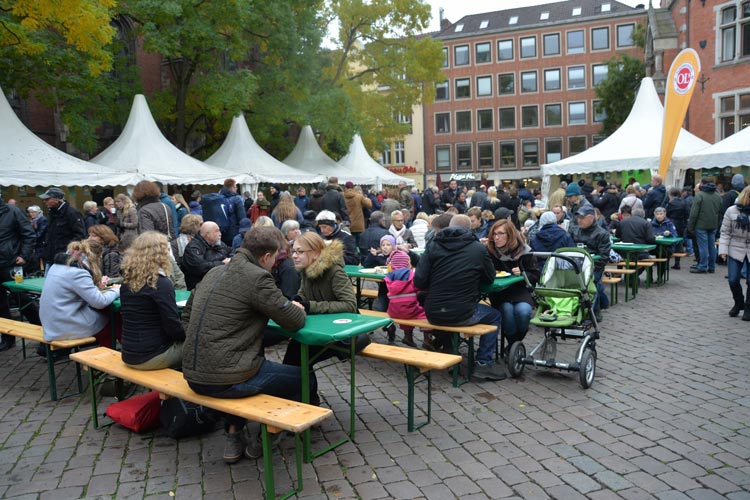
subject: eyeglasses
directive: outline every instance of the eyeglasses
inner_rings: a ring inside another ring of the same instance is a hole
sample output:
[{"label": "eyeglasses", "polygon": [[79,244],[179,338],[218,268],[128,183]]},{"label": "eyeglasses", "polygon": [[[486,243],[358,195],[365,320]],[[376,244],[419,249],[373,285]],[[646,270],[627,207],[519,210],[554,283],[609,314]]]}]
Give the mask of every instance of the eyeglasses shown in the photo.
[{"label": "eyeglasses", "polygon": [[508,233],[504,232],[497,231],[493,236],[493,238],[499,238],[501,236],[506,236],[507,234]]},{"label": "eyeglasses", "polygon": [[292,254],[295,255],[303,255],[305,252],[305,250],[299,249],[292,249]]}]

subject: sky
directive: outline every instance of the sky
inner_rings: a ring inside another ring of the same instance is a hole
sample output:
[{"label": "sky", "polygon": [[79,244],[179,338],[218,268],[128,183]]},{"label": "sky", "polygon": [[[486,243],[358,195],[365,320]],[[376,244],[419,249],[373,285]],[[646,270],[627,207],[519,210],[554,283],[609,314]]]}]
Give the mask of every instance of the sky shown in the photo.
[{"label": "sky", "polygon": [[[428,31],[437,31],[439,28],[439,9],[441,6],[444,10],[444,17],[454,23],[466,15],[488,12],[548,3],[553,3],[548,0],[430,0],[426,2],[432,6],[432,20]],[[633,7],[639,4],[647,5],[649,0],[617,0]],[[655,7],[658,2],[654,1]]]}]

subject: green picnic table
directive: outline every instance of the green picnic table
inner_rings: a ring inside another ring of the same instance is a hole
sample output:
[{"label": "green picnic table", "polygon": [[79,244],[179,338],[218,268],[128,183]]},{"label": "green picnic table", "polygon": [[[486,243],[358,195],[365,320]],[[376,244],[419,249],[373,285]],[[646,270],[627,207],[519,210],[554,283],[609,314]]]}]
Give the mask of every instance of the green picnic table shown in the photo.
[{"label": "green picnic table", "polygon": [[663,263],[658,263],[658,267],[657,282],[664,284],[669,278],[669,260],[671,255],[668,250],[668,249],[684,240],[680,237],[656,237],[657,251],[657,258],[665,258],[668,260]]},{"label": "green picnic table", "polygon": [[[637,257],[639,253],[648,252],[655,250],[657,245],[653,244],[639,244],[619,242],[620,243],[613,243],[611,248],[625,256],[626,268],[631,268],[636,270],[636,273],[630,276],[632,285],[632,298],[636,297],[638,289],[638,276],[637,272],[638,261]],[[636,258],[631,259],[632,255]]]}]

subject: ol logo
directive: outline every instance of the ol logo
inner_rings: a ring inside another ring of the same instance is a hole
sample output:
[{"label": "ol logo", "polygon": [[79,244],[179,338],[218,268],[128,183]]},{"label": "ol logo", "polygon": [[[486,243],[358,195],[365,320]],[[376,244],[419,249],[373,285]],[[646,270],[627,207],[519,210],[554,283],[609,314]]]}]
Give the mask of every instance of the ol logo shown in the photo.
[{"label": "ol logo", "polygon": [[673,80],[673,88],[678,94],[683,95],[687,93],[692,88],[695,77],[695,71],[692,64],[688,63],[684,63],[679,66],[674,75]]}]

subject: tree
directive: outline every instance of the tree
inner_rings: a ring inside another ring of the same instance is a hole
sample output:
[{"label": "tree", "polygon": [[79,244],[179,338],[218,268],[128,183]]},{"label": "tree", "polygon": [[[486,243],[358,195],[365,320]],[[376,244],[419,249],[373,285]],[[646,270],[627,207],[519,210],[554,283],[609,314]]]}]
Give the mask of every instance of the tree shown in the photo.
[{"label": "tree", "polygon": [[607,78],[595,87],[595,92],[600,101],[597,107],[596,112],[605,112],[606,116],[603,122],[602,132],[608,136],[616,130],[626,119],[633,105],[641,81],[646,74],[644,61],[621,53],[618,57],[609,60]]}]

